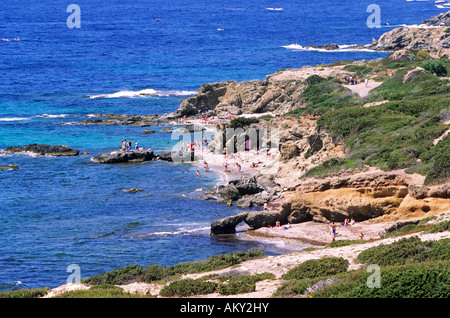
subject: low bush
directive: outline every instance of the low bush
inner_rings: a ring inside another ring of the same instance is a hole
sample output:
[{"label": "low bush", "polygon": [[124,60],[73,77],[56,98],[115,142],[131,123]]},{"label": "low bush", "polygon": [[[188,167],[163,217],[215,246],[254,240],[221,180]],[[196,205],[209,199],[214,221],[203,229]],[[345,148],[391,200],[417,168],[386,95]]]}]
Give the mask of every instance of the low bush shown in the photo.
[{"label": "low bush", "polygon": [[43,288],[41,289],[25,289],[13,290],[5,292],[1,292],[0,294],[0,298],[36,298],[44,296],[49,290],[49,288]]},{"label": "low bush", "polygon": [[442,59],[430,59],[428,60],[422,64],[422,67],[431,73],[441,77],[442,76],[447,76],[447,66],[448,62],[446,60]]},{"label": "low bush", "polygon": [[432,225],[431,228],[426,231],[428,233],[436,233],[446,231],[450,231],[450,220],[445,221],[441,222]]},{"label": "low bush", "polygon": [[169,267],[157,265],[148,265],[145,269],[141,266],[137,265],[132,265],[116,270],[111,271],[84,279],[83,283],[94,285],[109,284],[116,285],[125,284],[137,281],[150,282],[161,280],[182,274],[190,274],[221,269],[238,264],[250,259],[261,258],[265,256],[262,249],[252,249],[245,252],[234,252],[226,254],[213,256],[205,260],[193,262],[180,263]]},{"label": "low bush", "polygon": [[380,286],[371,288],[368,284],[371,279],[372,272],[364,270],[353,271],[339,276],[338,283],[331,284],[316,292],[311,296],[319,298],[448,298],[450,295],[449,287],[450,279],[450,267],[448,262],[438,262],[434,261],[417,264],[410,264],[406,265],[381,267],[380,276]]},{"label": "low bush", "polygon": [[97,285],[103,285],[107,284],[114,285],[127,284],[137,280],[143,275],[144,271],[142,266],[136,265],[131,265],[120,269],[107,272],[103,274],[96,275],[85,279],[81,282],[88,284]]},{"label": "low bush", "polygon": [[113,285],[107,284],[102,285],[98,285],[94,286],[86,290],[77,290],[66,292],[56,297],[57,298],[144,298],[148,296],[144,295],[138,294],[133,294],[126,292],[121,288]]},{"label": "low bush", "polygon": [[315,176],[318,177],[324,177],[331,176],[343,170],[343,169],[348,170],[362,169],[364,166],[361,160],[355,160],[343,158],[332,158],[309,170],[305,175],[305,177]]},{"label": "low bush", "polygon": [[315,279],[308,279],[290,280],[286,282],[280,287],[277,290],[273,295],[275,297],[280,297],[284,298],[293,297],[304,294],[307,290],[307,288],[311,286],[321,279],[317,278]]},{"label": "low bush", "polygon": [[349,265],[348,260],[338,257],[328,257],[330,258],[315,259],[306,261],[295,267],[282,276],[283,279],[294,279],[315,278],[324,277],[328,276],[333,275],[347,271],[348,265]]},{"label": "low bush", "polygon": [[329,247],[333,248],[335,247],[339,247],[351,245],[356,244],[363,244],[367,242],[363,239],[359,239],[355,240],[343,239],[345,240],[337,240],[329,244]]},{"label": "low bush", "polygon": [[189,279],[185,279],[183,280],[178,280],[171,283],[163,288],[160,292],[160,296],[171,297],[175,296],[182,297],[186,297],[190,296],[208,294],[216,292],[218,285],[218,283],[199,280]]},{"label": "low bush", "polygon": [[255,123],[259,123],[259,118],[252,117],[248,118],[244,117],[239,117],[230,121],[230,124],[229,124],[231,128],[241,128],[249,125]]},{"label": "low bush", "polygon": [[218,292],[223,295],[232,295],[252,292],[255,291],[257,282],[268,279],[273,279],[276,277],[270,273],[262,273],[264,274],[249,275],[226,277],[222,277],[218,279],[225,282],[219,286]]},{"label": "low bush", "polygon": [[357,257],[358,260],[366,264],[376,264],[380,266],[398,265],[402,265],[410,263],[416,263],[433,260],[450,260],[450,239],[445,239],[437,241],[421,241],[418,237],[414,236],[409,238],[403,238],[393,243],[386,245],[381,245],[370,248],[361,252]]}]

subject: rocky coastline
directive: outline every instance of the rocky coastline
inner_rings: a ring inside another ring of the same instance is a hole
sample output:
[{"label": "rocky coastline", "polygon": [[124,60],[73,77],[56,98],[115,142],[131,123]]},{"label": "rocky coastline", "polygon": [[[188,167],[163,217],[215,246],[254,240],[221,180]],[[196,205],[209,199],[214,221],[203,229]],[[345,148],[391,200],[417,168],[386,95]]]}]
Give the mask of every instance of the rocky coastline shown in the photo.
[{"label": "rocky coastline", "polygon": [[[183,126],[188,132],[214,130],[214,138],[205,149],[187,156],[187,160],[201,168],[208,162],[210,171],[224,174],[226,181],[213,189],[207,199],[219,200],[229,205],[237,205],[243,212],[211,222],[211,235],[236,235],[236,227],[243,223],[249,227],[238,238],[281,241],[300,245],[303,250],[299,252],[250,260],[223,269],[185,274],[175,280],[213,280],[217,278],[270,273],[274,278],[261,281],[252,291],[239,296],[259,298],[271,297],[285,285],[284,275],[303,262],[331,257],[344,259],[348,264],[348,271],[366,268],[357,258],[358,254],[370,248],[394,243],[401,239],[387,234],[409,226],[415,231],[400,237],[428,241],[449,239],[448,224],[450,209],[450,186],[448,177],[440,182],[426,182],[427,176],[418,167],[423,158],[416,158],[415,163],[404,169],[382,169],[351,158],[351,148],[342,137],[332,133],[328,126],[320,125],[321,113],[322,100],[311,102],[310,89],[319,83],[334,100],[325,104],[327,108],[339,109],[339,103],[350,103],[349,108],[371,111],[384,105],[401,101],[401,95],[377,93],[375,89],[400,72],[403,85],[413,84],[423,76],[437,76],[416,65],[408,65],[412,61],[423,61],[434,58],[448,59],[450,16],[450,11],[423,22],[423,28],[398,28],[386,33],[372,44],[371,49],[395,51],[384,60],[333,64],[292,70],[283,70],[267,76],[263,81],[236,82],[230,81],[203,85],[195,96],[185,99],[176,112],[159,116],[95,114],[98,119],[90,119],[80,123],[88,125],[133,125],[141,127],[160,124],[171,131]],[[165,151],[155,155],[152,150],[141,149],[129,152],[118,150],[102,154],[91,159],[93,163],[143,162],[157,160],[173,162],[177,152]],[[166,281],[154,283],[141,282],[141,275],[126,284],[115,285],[127,292],[161,298],[161,290],[171,283]],[[10,147],[5,152],[32,151],[39,154],[78,155],[78,151],[62,146],[34,146]],[[432,147],[440,147],[450,128],[450,117],[444,108],[433,123],[440,126],[438,138],[426,141]],[[90,284],[68,284],[49,291],[44,297],[56,297],[67,292],[91,289]],[[335,279],[322,279],[310,287],[307,292],[294,293],[295,297],[305,297],[327,285],[340,281]],[[348,78],[363,77],[370,79],[371,84],[348,85]],[[277,129],[276,139],[272,134],[265,143],[261,138],[268,129]],[[439,231],[430,233],[421,230],[432,228],[434,224],[447,224]],[[337,234],[331,234],[329,225],[336,222]],[[330,50],[338,49],[338,45],[327,45],[319,48]],[[0,170],[17,169],[14,165],[1,166]],[[228,297],[210,292],[206,297]],[[133,188],[125,191],[132,193],[143,190]],[[162,269],[154,265],[156,276]],[[409,147],[406,152],[414,154],[415,149]],[[247,131],[255,131],[254,140]],[[239,148],[239,140],[244,141],[243,148]],[[245,142],[255,140],[253,147]],[[298,109],[310,111],[298,114]],[[357,221],[350,224],[345,223],[350,219]],[[330,246],[340,241],[344,245]],[[355,123],[354,135],[359,132]],[[414,87],[410,90],[416,93],[418,88]],[[399,63],[405,67],[399,70]]]}]

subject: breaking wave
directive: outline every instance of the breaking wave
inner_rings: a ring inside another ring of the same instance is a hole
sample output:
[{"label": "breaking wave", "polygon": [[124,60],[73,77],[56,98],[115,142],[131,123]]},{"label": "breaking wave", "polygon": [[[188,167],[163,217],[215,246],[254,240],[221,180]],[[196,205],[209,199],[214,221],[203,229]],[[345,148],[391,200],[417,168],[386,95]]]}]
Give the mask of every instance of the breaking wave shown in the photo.
[{"label": "breaking wave", "polygon": [[152,89],[145,89],[136,91],[125,90],[109,94],[90,95],[89,98],[93,99],[100,98],[132,98],[139,97],[158,96],[162,97],[171,96],[188,96],[197,94],[197,91],[189,91],[185,90],[181,91],[171,90],[164,91],[164,90],[160,91]]}]

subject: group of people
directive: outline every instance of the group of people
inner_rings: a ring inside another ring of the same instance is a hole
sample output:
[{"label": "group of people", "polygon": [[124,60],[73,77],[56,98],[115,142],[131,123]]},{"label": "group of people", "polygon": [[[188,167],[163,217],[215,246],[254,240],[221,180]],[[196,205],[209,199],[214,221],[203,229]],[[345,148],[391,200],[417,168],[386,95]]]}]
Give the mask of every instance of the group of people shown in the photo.
[{"label": "group of people", "polygon": [[[333,220],[329,225],[329,229],[331,237],[332,237],[331,242],[334,242],[337,234],[336,231],[336,225]],[[340,224],[343,226],[347,226],[354,225],[356,224],[356,222],[352,216],[351,219],[346,218],[344,221],[345,222]],[[360,239],[364,239],[364,234],[361,232],[358,237]]]},{"label": "group of people", "polygon": [[359,81],[357,77],[356,76],[354,77],[350,76],[348,80],[348,84],[351,85],[355,85],[359,84]]},{"label": "group of people", "polygon": [[183,152],[195,152],[196,149],[198,149],[202,150],[207,148],[208,144],[208,142],[206,138],[203,138],[201,144],[199,140],[195,141],[188,142],[184,142],[183,139],[180,139],[180,151]]},{"label": "group of people", "polygon": [[[133,145],[132,141],[122,140],[122,145],[121,150],[124,152],[131,152],[132,150],[132,145]],[[136,140],[134,143],[134,150],[138,150],[139,148],[138,142]]]},{"label": "group of people", "polygon": [[352,216],[351,219],[346,218],[344,221],[345,222],[341,225],[345,226],[354,225],[356,224],[356,222]]}]

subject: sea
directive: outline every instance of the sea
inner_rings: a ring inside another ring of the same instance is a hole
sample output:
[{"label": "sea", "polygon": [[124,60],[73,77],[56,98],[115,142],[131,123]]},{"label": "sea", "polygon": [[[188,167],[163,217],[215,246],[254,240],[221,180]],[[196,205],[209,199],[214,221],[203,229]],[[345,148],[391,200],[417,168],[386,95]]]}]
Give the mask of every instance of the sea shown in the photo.
[{"label": "sea", "polygon": [[[156,152],[171,149],[176,141],[159,126],[80,125],[80,122],[100,114],[152,115],[174,112],[184,99],[195,94],[202,84],[231,80],[261,80],[280,69],[297,68],[342,60],[366,60],[386,57],[390,53],[347,49],[352,44],[370,44],[385,32],[399,26],[420,24],[424,20],[447,10],[437,7],[434,1],[374,0],[343,1],[321,0],[173,1],[151,0],[73,0],[69,1],[1,0],[0,9],[0,165],[16,164],[20,169],[0,171],[0,291],[22,288],[52,288],[65,284],[75,266],[82,278],[136,264],[144,266],[155,264],[165,266],[205,259],[214,255],[260,248],[270,255],[289,253],[296,248],[279,242],[243,240],[241,230],[235,236],[219,237],[209,235],[210,221],[242,212],[237,207],[202,198],[203,194],[224,180],[221,175],[212,173],[196,178],[196,166],[157,161],[137,164],[95,164],[89,160],[93,156],[120,148],[122,139],[138,141],[140,145]],[[8,155],[1,151],[10,146],[23,146],[31,143],[68,146],[90,154],[73,157],[38,156],[31,153]],[[335,42],[341,49],[331,52],[307,49],[306,45],[321,45]],[[377,26],[367,22],[374,13],[380,18]],[[127,193],[125,189],[142,188],[138,193]],[[143,129],[154,129],[155,134],[143,134]],[[375,4],[375,11],[367,10]]]}]

